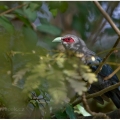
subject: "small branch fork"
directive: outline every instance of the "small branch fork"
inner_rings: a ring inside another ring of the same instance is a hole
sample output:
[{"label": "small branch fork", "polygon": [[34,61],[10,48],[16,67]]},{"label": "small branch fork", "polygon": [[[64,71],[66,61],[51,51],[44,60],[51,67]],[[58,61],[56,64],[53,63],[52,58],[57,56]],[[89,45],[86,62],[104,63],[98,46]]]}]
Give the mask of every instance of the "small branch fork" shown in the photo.
[{"label": "small branch fork", "polygon": [[82,100],[84,107],[88,113],[89,112],[93,117],[94,115],[94,118],[100,118],[109,119],[109,118],[106,114],[102,113],[98,113],[94,112],[91,111],[87,102],[85,94],[83,92],[82,99]]}]

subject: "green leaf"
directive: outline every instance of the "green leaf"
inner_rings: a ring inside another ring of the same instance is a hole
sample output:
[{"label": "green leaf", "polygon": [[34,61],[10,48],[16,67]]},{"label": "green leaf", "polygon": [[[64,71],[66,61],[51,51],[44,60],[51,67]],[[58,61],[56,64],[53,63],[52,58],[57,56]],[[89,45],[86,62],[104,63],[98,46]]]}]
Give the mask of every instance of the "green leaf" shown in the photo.
[{"label": "green leaf", "polygon": [[84,79],[90,83],[96,82],[97,80],[96,75],[93,73],[91,73],[91,68],[90,70],[89,66],[83,65],[79,66],[81,67],[81,75]]},{"label": "green leaf", "polygon": [[68,118],[66,112],[63,112],[59,111],[55,113],[55,117],[58,119],[67,119]]},{"label": "green leaf", "polygon": [[61,13],[62,11],[62,13],[66,11],[68,7],[68,2],[64,1],[60,2],[60,4],[59,9]]},{"label": "green leaf", "polygon": [[8,8],[8,6],[3,4],[0,5],[0,10],[7,10]]},{"label": "green leaf", "polygon": [[38,9],[38,7],[39,9],[42,4],[43,3],[39,1],[39,4],[31,2],[29,5],[30,5],[30,9],[33,11]]},{"label": "green leaf", "polygon": [[23,14],[22,11],[17,12],[19,11],[15,12],[16,15],[18,19],[20,19],[25,25],[30,27],[31,25],[30,21],[26,18],[25,19],[24,15],[21,14]]},{"label": "green leaf", "polygon": [[52,25],[47,24],[43,24],[37,27],[37,28],[40,32],[44,32],[50,34],[57,36],[61,34],[61,30],[57,27]]},{"label": "green leaf", "polygon": [[6,17],[2,16],[1,18],[0,16],[0,25],[5,28],[8,32],[13,33],[14,29],[13,25],[12,24]]},{"label": "green leaf", "polygon": [[78,113],[80,113],[84,116],[90,116],[92,115],[88,113],[82,106],[78,104],[77,106],[76,106],[79,111]]},{"label": "green leaf", "polygon": [[49,5],[50,10],[53,9],[59,8],[59,1],[51,1],[50,0]]},{"label": "green leaf", "polygon": [[80,95],[82,95],[83,90],[84,91],[87,91],[86,83],[84,81],[80,81],[68,78],[67,79],[73,89]]},{"label": "green leaf", "polygon": [[76,119],[74,112],[74,111],[71,105],[68,104],[66,107],[66,112],[70,119]]},{"label": "green leaf", "polygon": [[40,94],[40,90],[38,89],[36,89],[34,90],[37,96],[41,95]]},{"label": "green leaf", "polygon": [[52,13],[53,17],[56,17],[58,12],[58,10],[57,9],[53,9],[49,11]]},{"label": "green leaf", "polygon": [[14,80],[13,84],[16,85],[17,84],[19,80],[21,80],[26,73],[26,72],[30,70],[27,68],[23,69],[22,69],[16,73],[16,74],[12,76]]},{"label": "green leaf", "polygon": [[25,9],[24,8],[24,12],[25,14],[32,23],[37,17],[37,11],[33,11],[29,8]]},{"label": "green leaf", "polygon": [[[25,35],[26,41],[26,45],[29,47],[34,48],[34,45],[35,47],[38,40],[38,38],[36,32],[31,29],[30,27],[25,27],[24,25],[23,30],[23,34]],[[28,43],[29,43],[29,44],[28,45]]]},{"label": "green leaf", "polygon": [[15,12],[13,13],[18,14],[24,16],[24,13],[22,9],[17,9],[13,11]]}]

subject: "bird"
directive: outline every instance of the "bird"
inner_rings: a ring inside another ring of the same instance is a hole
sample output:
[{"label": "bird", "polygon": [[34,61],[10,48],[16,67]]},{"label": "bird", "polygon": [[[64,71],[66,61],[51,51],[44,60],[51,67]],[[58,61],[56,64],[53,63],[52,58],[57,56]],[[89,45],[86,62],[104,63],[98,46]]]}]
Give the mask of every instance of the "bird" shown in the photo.
[{"label": "bird", "polygon": [[[85,64],[89,66],[94,73],[96,71],[103,59],[96,55],[95,52],[94,52],[89,49],[88,48],[83,40],[79,37],[74,35],[68,34],[61,37],[57,37],[51,42],[61,42],[66,51],[73,51],[75,53],[79,53],[81,59],[80,60]],[[101,69],[97,75],[98,80],[97,82],[93,82],[88,89],[87,93],[88,92],[90,94],[97,92],[105,88],[115,84],[119,82],[119,80],[116,74],[112,76],[112,77],[107,80],[104,80],[104,78],[110,75],[113,71],[110,65],[106,64],[104,64]],[[120,107],[120,85],[119,87],[107,92],[100,96],[95,97],[94,99],[96,99],[99,103],[104,104],[104,100],[107,101],[109,101],[109,97],[111,99],[115,106],[119,109]]]}]

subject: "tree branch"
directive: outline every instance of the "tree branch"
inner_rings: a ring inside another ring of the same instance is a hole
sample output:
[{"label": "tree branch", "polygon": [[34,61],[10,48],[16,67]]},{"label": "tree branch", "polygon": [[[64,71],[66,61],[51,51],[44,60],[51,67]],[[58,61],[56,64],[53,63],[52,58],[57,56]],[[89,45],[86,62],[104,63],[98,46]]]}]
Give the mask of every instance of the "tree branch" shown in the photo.
[{"label": "tree branch", "polygon": [[[105,20],[103,21],[104,18],[101,14],[100,22],[98,22],[97,28],[95,30],[95,35],[94,33],[92,40],[91,38],[92,42],[91,40],[91,45],[94,45],[95,41],[96,43],[97,38],[99,35],[101,31],[105,25],[107,21]],[[119,2],[118,1],[114,2],[114,3],[110,1],[108,4],[108,8],[107,8],[106,12],[111,16],[114,10],[118,4]],[[95,27],[96,27],[96,26],[95,25]]]},{"label": "tree branch", "polygon": [[[103,53],[110,51],[111,49],[106,49],[108,50],[105,50],[101,52],[97,53],[97,55],[101,54],[105,54]],[[116,51],[114,50],[120,50],[120,47],[116,47],[118,48],[111,48],[113,49],[112,50]]]},{"label": "tree branch", "polygon": [[106,114],[102,113],[98,112],[100,113],[93,112],[91,111],[87,102],[85,94],[83,92],[82,99],[82,100],[85,110],[91,114],[93,117],[94,115],[95,120],[97,118],[101,118],[108,119],[109,118]]},{"label": "tree branch", "polygon": [[[98,92],[91,94],[87,95],[86,98],[87,99],[93,98],[99,96],[100,96],[105,93],[114,89],[120,86],[120,81],[119,83],[112,85]],[[81,96],[80,98],[71,104],[74,106],[75,106],[81,102],[82,102]]]},{"label": "tree branch", "polygon": [[85,93],[83,93],[82,98],[82,102],[84,107],[86,111],[90,113],[90,114],[94,116],[94,112],[90,111],[92,110],[90,109],[86,99]]},{"label": "tree branch", "polygon": [[112,28],[116,31],[116,32],[120,37],[120,31],[116,26],[110,17],[103,9],[99,3],[98,1],[93,1],[94,3],[103,15],[110,24]]},{"label": "tree branch", "polygon": [[108,80],[109,79],[113,76],[120,70],[120,65],[117,69],[108,76],[104,78],[104,80]]},{"label": "tree branch", "polygon": [[[94,3],[98,8],[106,19],[110,24],[112,27],[116,32],[119,36],[120,36],[120,31],[119,30],[114,23],[110,17],[103,9],[99,3],[98,1],[94,1]],[[113,49],[115,49],[118,44],[120,40],[120,37],[119,37],[115,43],[114,45],[112,50],[110,50],[110,51],[107,55],[103,60],[101,64],[100,64],[98,68],[95,72],[97,74],[98,74],[100,70],[108,58],[113,52],[114,50]]]},{"label": "tree branch", "polygon": [[118,66],[120,65],[119,63],[107,62],[106,63],[108,64]]},{"label": "tree branch", "polygon": [[98,74],[100,70],[106,61],[109,57],[114,51],[114,50],[117,46],[120,41],[120,36],[115,43],[113,47],[103,60],[101,64],[100,64],[98,68],[95,72],[95,74]]},{"label": "tree branch", "polygon": [[27,3],[20,5],[8,10],[1,13],[0,12],[0,16],[4,16],[3,15],[11,12],[24,6],[28,4],[25,4]]},{"label": "tree branch", "polygon": [[[110,119],[119,119],[120,117],[120,109],[118,109],[113,111],[112,111],[106,114]],[[79,119],[93,119],[95,117],[93,116],[86,116],[82,117],[84,116],[81,117],[80,115]]]}]

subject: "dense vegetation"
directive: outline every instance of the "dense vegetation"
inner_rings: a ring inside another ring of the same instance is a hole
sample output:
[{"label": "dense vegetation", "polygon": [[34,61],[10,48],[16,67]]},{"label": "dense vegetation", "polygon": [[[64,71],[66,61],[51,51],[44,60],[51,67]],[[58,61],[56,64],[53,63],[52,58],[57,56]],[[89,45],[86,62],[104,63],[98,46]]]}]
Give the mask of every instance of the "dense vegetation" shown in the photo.
[{"label": "dense vegetation", "polygon": [[[0,2],[0,38],[1,42],[0,47],[0,111],[0,118],[79,118],[82,116],[90,116],[89,112],[85,111],[84,106],[81,101],[78,103],[74,101],[81,98],[82,93],[86,93],[87,89],[87,85],[97,80],[96,75],[91,72],[90,68],[79,61],[77,57],[73,55],[67,56],[64,51],[62,45],[51,42],[55,37],[64,35],[68,33],[77,35],[81,37],[93,51],[97,53],[99,56],[104,57],[110,50],[117,39],[117,35],[111,26],[106,27],[108,23],[93,2],[61,2],[57,1],[51,2],[45,2],[40,1],[36,2]],[[106,10],[116,24],[119,29],[120,25],[120,18],[114,15],[119,14],[117,10],[120,2],[100,2],[101,6]],[[107,103],[106,101],[104,105],[99,104],[93,99],[89,99],[88,104],[92,111],[105,113],[116,109],[112,102]],[[117,68],[119,64],[120,55],[118,51],[119,47],[109,58],[107,62],[112,65],[113,69]],[[84,80],[88,80],[87,84]]]}]

